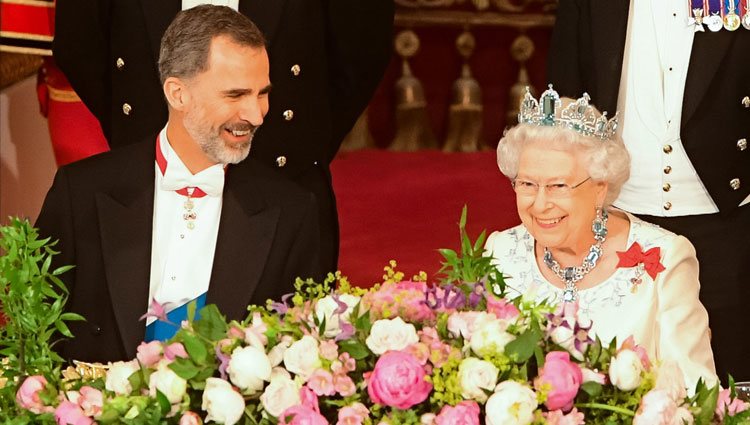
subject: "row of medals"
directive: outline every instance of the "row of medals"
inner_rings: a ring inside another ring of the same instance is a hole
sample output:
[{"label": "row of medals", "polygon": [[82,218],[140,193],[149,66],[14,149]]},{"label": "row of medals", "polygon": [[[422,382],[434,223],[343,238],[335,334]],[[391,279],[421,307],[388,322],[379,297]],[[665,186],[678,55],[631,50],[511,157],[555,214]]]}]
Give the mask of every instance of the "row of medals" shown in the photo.
[{"label": "row of medals", "polygon": [[696,8],[692,9],[694,22],[698,31],[703,31],[703,23],[707,26],[710,31],[717,32],[723,28],[729,31],[735,31],[741,26],[750,31],[750,0],[746,0],[745,12],[741,19],[737,13],[734,0],[729,0],[729,9],[722,19],[717,11],[708,16],[704,16],[704,9],[700,8]]}]

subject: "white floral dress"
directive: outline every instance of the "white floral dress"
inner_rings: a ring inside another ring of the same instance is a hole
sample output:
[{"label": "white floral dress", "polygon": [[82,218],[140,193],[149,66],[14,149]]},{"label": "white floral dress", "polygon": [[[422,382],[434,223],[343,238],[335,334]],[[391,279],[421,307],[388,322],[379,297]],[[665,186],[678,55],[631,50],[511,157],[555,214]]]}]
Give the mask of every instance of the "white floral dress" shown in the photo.
[{"label": "white floral dress", "polygon": [[[620,267],[607,279],[593,287],[578,291],[579,315],[593,321],[592,331],[605,343],[616,337],[619,343],[632,335],[637,343],[646,349],[652,359],[671,359],[676,361],[684,373],[688,387],[693,388],[699,377],[715,382],[715,370],[710,342],[707,312],[699,300],[698,264],[693,246],[687,239],[627,214],[630,224],[627,247],[637,241],[644,252],[658,246],[660,253],[660,262],[665,268],[653,278],[638,267]],[[553,285],[542,275],[534,253],[534,240],[523,224],[504,231],[491,233],[485,245],[486,255],[493,257],[493,263],[505,274],[510,298],[532,292],[537,300],[549,300],[556,304],[562,301],[563,290]]]}]

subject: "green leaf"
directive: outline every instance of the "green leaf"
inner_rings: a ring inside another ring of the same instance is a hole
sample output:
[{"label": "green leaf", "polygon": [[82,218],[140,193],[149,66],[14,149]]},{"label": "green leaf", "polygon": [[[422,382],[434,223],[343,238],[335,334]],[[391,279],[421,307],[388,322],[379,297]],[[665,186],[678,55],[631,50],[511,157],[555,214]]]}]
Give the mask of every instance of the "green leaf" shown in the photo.
[{"label": "green leaf", "polygon": [[186,332],[182,334],[183,339],[182,342],[187,352],[190,357],[195,363],[199,365],[203,365],[206,361],[208,352],[206,346],[198,337]]},{"label": "green leaf", "polygon": [[698,394],[696,394],[697,398],[696,403],[699,409],[695,417],[695,423],[710,423],[715,411],[717,403],[719,391],[719,384],[716,385],[710,388],[705,387],[700,381],[698,386],[704,386]]},{"label": "green leaf", "polygon": [[169,401],[165,395],[160,391],[157,388],[157,397],[156,397],[162,414],[165,415],[170,411],[171,405]]},{"label": "green leaf", "polygon": [[61,320],[68,321],[85,321],[86,319],[82,316],[79,314],[71,312],[65,312],[67,313],[63,313],[60,317]]},{"label": "green leaf", "polygon": [[360,360],[364,359],[370,355],[370,351],[365,345],[358,341],[354,340],[344,340],[339,343],[339,347],[340,351],[349,353],[351,357],[356,360]]},{"label": "green leaf", "polygon": [[186,380],[190,380],[198,374],[200,370],[190,359],[178,358],[175,361],[169,364],[169,368],[173,370],[177,375]]},{"label": "green leaf", "polygon": [[210,304],[202,308],[199,313],[201,317],[193,323],[193,327],[198,334],[211,341],[216,341],[225,337],[228,329],[227,324],[216,305]]},{"label": "green leaf", "polygon": [[55,320],[54,324],[57,330],[63,335],[70,338],[74,338],[68,327],[64,322],[60,320]]},{"label": "green leaf", "polygon": [[505,353],[517,363],[525,363],[534,353],[535,349],[542,337],[542,333],[538,329],[530,328],[505,346]]},{"label": "green leaf", "polygon": [[598,396],[602,391],[602,385],[596,382],[590,381],[582,384],[580,388],[589,395],[589,396],[594,397]]}]

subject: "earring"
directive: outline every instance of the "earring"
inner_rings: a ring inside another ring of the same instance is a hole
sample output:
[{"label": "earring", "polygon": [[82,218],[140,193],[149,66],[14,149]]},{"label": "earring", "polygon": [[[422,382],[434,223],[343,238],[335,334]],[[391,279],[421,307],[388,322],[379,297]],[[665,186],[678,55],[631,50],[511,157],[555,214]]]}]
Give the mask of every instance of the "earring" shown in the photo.
[{"label": "earring", "polygon": [[592,231],[594,235],[595,240],[600,241],[604,241],[607,235],[608,230],[606,225],[608,217],[608,213],[600,206],[596,206],[596,214],[595,218],[592,223]]}]

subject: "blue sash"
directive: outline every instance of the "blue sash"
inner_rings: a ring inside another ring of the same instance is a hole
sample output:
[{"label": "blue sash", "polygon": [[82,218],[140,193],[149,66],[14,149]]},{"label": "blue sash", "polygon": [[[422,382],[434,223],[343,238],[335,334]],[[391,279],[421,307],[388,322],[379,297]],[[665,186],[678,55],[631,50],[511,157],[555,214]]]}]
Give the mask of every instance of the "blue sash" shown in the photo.
[{"label": "blue sash", "polygon": [[[155,321],[146,327],[146,331],[144,341],[148,342],[156,340],[165,341],[173,337],[179,328],[182,321],[187,320],[187,309],[189,302],[167,313],[167,318],[170,323],[159,320]],[[206,292],[195,299],[196,307],[195,321],[199,319],[199,311],[205,306]]]}]

